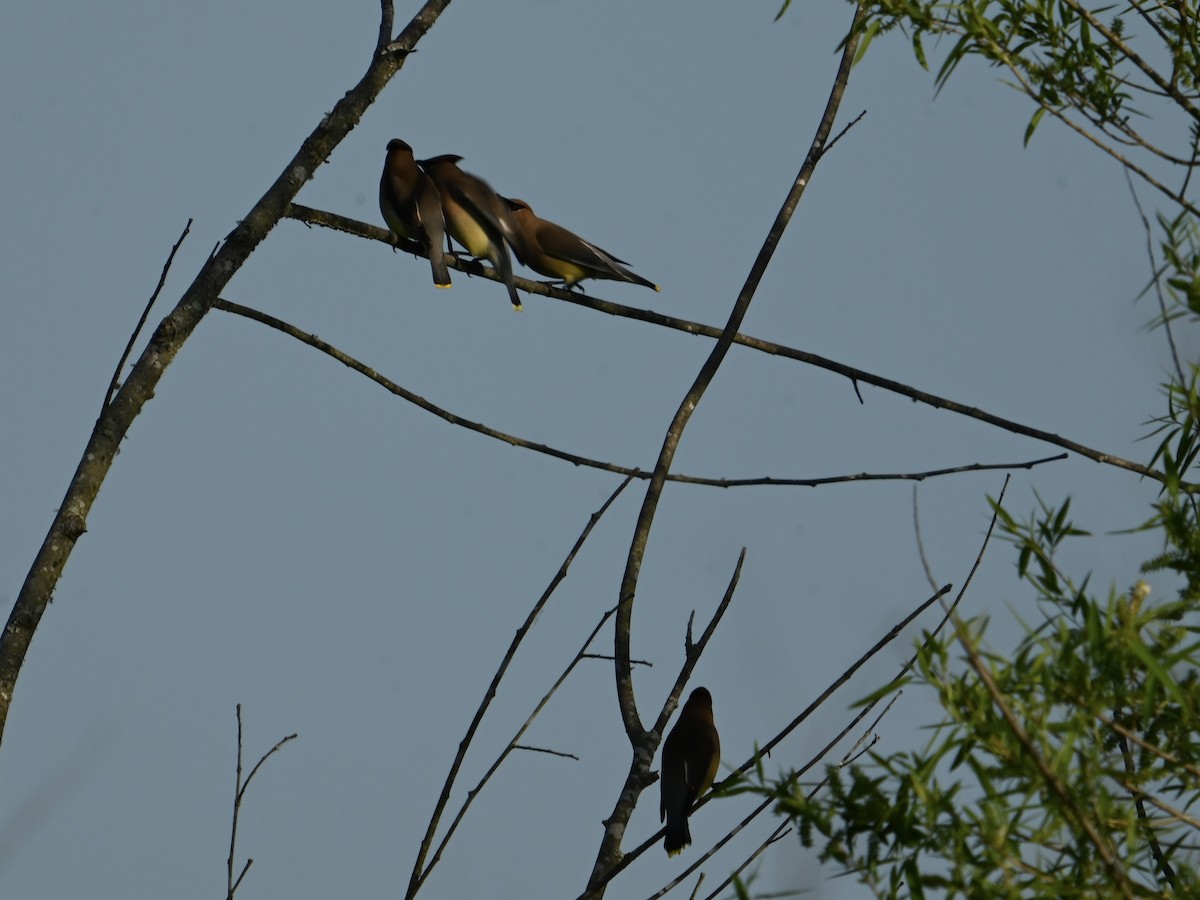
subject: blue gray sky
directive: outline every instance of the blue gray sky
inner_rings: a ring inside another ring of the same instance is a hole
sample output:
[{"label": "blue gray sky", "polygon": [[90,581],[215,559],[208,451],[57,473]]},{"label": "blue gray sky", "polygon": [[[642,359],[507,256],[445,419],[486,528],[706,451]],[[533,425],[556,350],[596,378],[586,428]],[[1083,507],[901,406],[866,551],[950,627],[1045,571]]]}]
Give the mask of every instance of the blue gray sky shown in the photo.
[{"label": "blue gray sky", "polygon": [[[289,732],[300,734],[258,774],[240,824],[239,853],[256,859],[239,896],[397,897],[453,755],[510,638],[618,477],[519,450],[434,419],[309,348],[249,321],[213,311],[187,343],[124,443],[24,665],[0,756],[0,888],[7,897],[214,897],[223,893],[234,774],[235,704],[242,702],[252,760]],[[153,322],[366,66],[377,29],[377,3],[94,3],[15,6],[0,30],[0,109],[5,138],[0,418],[0,604],[11,605],[80,456],[121,350],[185,221],[194,219]],[[1162,335],[1142,329],[1154,310],[1133,300],[1149,276],[1141,227],[1120,167],[1049,121],[1022,147],[1029,106],[983,65],[966,65],[940,94],[901,38],[879,39],[851,78],[840,121],[867,114],[819,166],[742,329],[1135,459],[1148,458],[1147,428],[1167,360]],[[619,255],[664,291],[599,283],[592,295],[721,325],[804,156],[826,100],[851,8],[845,3],[798,4],[778,23],[774,3],[454,2],[362,122],[297,197],[305,204],[381,225],[375,194],[386,141],[401,136],[422,156],[454,152],[494,186]],[[515,315],[500,285],[456,274],[452,291],[434,291],[427,262],[374,243],[284,220],[232,281],[225,297],[293,322],[452,412],[580,455],[651,468],[671,416],[710,348],[709,341],[534,296]],[[644,564],[633,625],[642,718],[652,721],[682,662],[686,617],[712,614],[743,546],[748,553],[739,593],[692,680],[711,688],[726,763],[737,766],[929,592],[914,541],[911,482],[800,488],[667,487]],[[674,470],[713,477],[815,477],[1036,459],[1055,448],[864,386],[813,368],[734,347],[685,434]],[[579,759],[518,752],[481,795],[427,885],[427,897],[573,897],[582,890],[629,761],[609,662],[591,661],[573,674],[525,739]],[[600,523],[518,655],[466,762],[453,811],[615,599],[643,488],[632,485]],[[1013,477],[1009,508],[1073,496],[1077,522],[1101,534],[1066,553],[1067,566],[1124,590],[1154,545],[1103,533],[1143,522],[1156,490],[1133,476],[1075,457]],[[920,486],[922,538],[937,579],[960,584],[976,557],[1002,473],[933,478]],[[772,755],[768,772],[800,765],[848,718],[847,705],[892,675],[917,634],[909,632]],[[994,542],[963,609],[992,618],[998,648],[1013,640],[1012,614],[1037,615],[1007,546]],[[748,797],[708,805],[691,823],[697,844],[673,862],[657,849],[632,866],[610,896],[647,896],[748,810]],[[865,895],[787,838],[762,858],[755,887],[842,898]],[[938,711],[911,691],[879,727],[881,751],[909,746]],[[774,827],[764,818],[704,867],[713,885]],[[658,828],[657,788],[648,790],[629,826],[627,849]]]}]

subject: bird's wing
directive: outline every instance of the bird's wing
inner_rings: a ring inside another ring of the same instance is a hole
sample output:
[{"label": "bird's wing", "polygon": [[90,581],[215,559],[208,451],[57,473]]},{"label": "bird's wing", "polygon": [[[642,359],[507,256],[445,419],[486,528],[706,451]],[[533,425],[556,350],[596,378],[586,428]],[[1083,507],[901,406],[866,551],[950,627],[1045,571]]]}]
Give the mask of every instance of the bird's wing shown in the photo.
[{"label": "bird's wing", "polygon": [[546,220],[540,220],[536,232],[537,242],[547,255],[587,268],[614,272],[613,263],[621,263],[619,259],[557,224]]},{"label": "bird's wing", "polygon": [[498,203],[502,203],[486,183],[466,173],[460,173],[467,177],[451,180],[445,185],[451,197],[478,221],[485,223],[491,230],[508,238],[511,244],[515,241],[511,224],[506,217],[502,216],[496,207]]}]

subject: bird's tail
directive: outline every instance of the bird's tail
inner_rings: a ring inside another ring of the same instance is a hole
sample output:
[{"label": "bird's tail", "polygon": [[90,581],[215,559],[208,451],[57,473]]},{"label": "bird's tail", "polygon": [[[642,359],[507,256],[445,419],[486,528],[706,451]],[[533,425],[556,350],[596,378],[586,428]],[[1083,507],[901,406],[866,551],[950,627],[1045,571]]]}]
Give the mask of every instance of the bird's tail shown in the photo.
[{"label": "bird's tail", "polygon": [[452,286],[451,280],[440,236],[436,241],[432,242],[429,253],[434,283],[438,288],[447,288]]},{"label": "bird's tail", "polygon": [[496,251],[491,260],[506,285],[514,310],[521,311],[523,306],[514,284],[511,260],[505,240],[497,233],[495,245]]},{"label": "bird's tail", "polygon": [[683,848],[690,845],[692,841],[686,815],[678,817],[668,817],[664,841],[664,847],[669,856],[674,856],[682,852]]}]

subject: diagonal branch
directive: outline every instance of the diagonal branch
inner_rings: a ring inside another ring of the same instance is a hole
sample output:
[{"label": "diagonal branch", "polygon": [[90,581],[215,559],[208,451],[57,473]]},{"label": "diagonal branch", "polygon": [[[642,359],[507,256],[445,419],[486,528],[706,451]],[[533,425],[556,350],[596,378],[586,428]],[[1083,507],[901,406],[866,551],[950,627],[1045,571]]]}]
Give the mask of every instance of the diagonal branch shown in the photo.
[{"label": "diagonal branch", "polygon": [[[800,725],[835,692],[850,680],[861,667],[889,644],[917,618],[952,588],[948,585],[936,591],[896,624],[878,641],[827,687],[812,703],[765,744],[757,747],[755,754],[714,787],[697,805],[697,810],[754,767]],[[994,530],[999,508],[1008,486],[1007,477],[993,512],[990,523],[976,558],[948,611],[934,629],[926,633],[924,644],[928,645],[950,619],[950,614],[958,607],[980,566]],[[885,691],[869,703],[865,704],[844,728],[804,765],[791,773],[785,783],[791,784],[797,781],[824,757],[875,708]],[[608,881],[661,839],[661,829],[624,855],[620,861],[606,876]],[[886,687],[897,687],[918,658],[916,652],[900,669]],[[762,813],[774,800],[769,797],[729,834],[734,834],[748,822]],[[872,731],[895,699],[894,695],[887,708],[877,716],[868,732]],[[708,858],[718,848],[714,847],[701,861]],[[695,868],[690,866],[685,875]]]},{"label": "diagonal branch", "polygon": [[626,478],[611,494],[598,510],[593,513],[557,571],[515,635],[490,684],[460,744],[423,838],[414,864],[406,894],[408,900],[414,897],[438,861],[442,852],[465,812],[465,806],[453,823],[427,867],[426,861],[437,827],[470,744],[486,712],[497,693],[498,686],[526,635],[558,586],[565,578],[572,562],[600,519],[630,482],[632,478]]},{"label": "diagonal branch", "polygon": [[438,860],[472,803],[512,751],[522,746],[517,743],[526,732],[554,695],[583,659],[596,658],[595,654],[587,652],[596,636],[616,611],[614,606],[603,614],[580,648],[552,685],[543,695],[527,718],[474,787],[469,790],[467,796],[436,850],[431,861],[422,875],[422,883]]},{"label": "diagonal branch", "polygon": [[653,727],[654,734],[662,735],[676,707],[680,696],[703,652],[723,618],[737,588],[746,556],[746,548],[742,547],[733,572],[722,599],[698,641],[692,642],[692,620],[694,613],[689,618],[685,642],[685,659],[674,684]]},{"label": "diagonal branch", "polygon": [[[202,267],[171,312],[162,320],[125,381],[99,416],[45,540],[34,558],[0,638],[0,734],[2,738],[16,683],[32,640],[77,540],[85,533],[88,514],[131,425],[154,394],[161,377],[229,281],[286,212],[291,201],[357,123],[451,0],[428,0],[395,42],[375,50],[362,80],[339,99],[331,112],[325,114],[272,184]],[[392,0],[382,0],[381,27],[391,22]]]},{"label": "diagonal branch", "polygon": [[[685,660],[652,731],[647,734],[647,746],[636,749],[626,781],[625,793],[633,793],[631,800],[636,800],[636,793],[653,783],[658,776],[650,774],[642,763],[643,753],[653,759],[661,735],[696,664],[727,610],[739,582],[747,550],[742,548],[732,575],[720,603],[698,641],[692,641],[693,612],[688,621],[685,644]],[[632,851],[621,855],[617,862],[594,883],[589,885],[585,898],[602,889],[649,848],[660,840],[665,830],[661,828]]]},{"label": "diagonal branch", "polygon": [[1054,796],[1085,837],[1096,850],[1115,888],[1124,898],[1134,897],[1134,889],[1129,877],[1111,844],[1081,808],[1076,799],[1058,777],[1014,712],[998,687],[990,669],[984,662],[972,641],[965,624],[956,614],[950,614],[958,641],[966,653],[969,662],[1010,731],[1038,772],[1048,793]]},{"label": "diagonal branch", "polygon": [[145,323],[165,284],[176,254],[189,234],[194,220],[189,218],[180,236],[170,250],[155,288],[134,329],[114,371],[104,402],[105,408],[110,403],[120,384],[120,376]]},{"label": "diagonal branch", "polygon": [[[910,623],[951,588],[947,584],[900,622],[838,679],[834,681],[818,699],[763,747],[756,747],[756,754],[715,787],[714,793],[705,798],[705,802],[726,784],[738,778],[753,767],[818,707],[838,688],[849,680],[857,669],[889,643]],[[864,705],[845,727],[805,764],[792,772],[780,783],[781,787],[794,785],[873,710],[890,689],[896,688],[917,660],[919,649],[874,699]],[[937,626],[926,634],[922,645],[927,647],[945,625],[966,594],[989,546],[998,516],[998,512],[1009,483],[1006,478],[977,556],[954,600]],[[874,741],[855,754],[856,750],[876,728],[879,722],[891,709],[901,693],[898,689],[856,744],[848,750],[836,768],[841,768],[852,763],[872,746]],[[719,843],[704,855],[705,860],[776,800],[769,793],[762,804],[756,808]],[[785,819],[746,861],[742,868],[781,837],[790,822]],[[827,775],[807,794],[811,800],[828,780]],[[721,885],[710,897],[714,897],[726,885]]]}]

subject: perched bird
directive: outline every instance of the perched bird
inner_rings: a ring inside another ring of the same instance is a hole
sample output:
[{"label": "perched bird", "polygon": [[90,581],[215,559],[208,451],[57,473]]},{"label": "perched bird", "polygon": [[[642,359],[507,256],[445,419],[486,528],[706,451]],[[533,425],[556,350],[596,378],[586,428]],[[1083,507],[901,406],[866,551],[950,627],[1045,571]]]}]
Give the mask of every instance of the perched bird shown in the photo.
[{"label": "perched bird", "polygon": [[660,291],[659,286],[624,267],[623,261],[557,224],[537,217],[527,203],[517,199],[508,199],[519,237],[514,249],[520,261],[536,272],[561,281],[568,288],[585,278],[607,279],[634,283]]},{"label": "perched bird", "polygon": [[693,691],[684,705],[676,723],[663,744],[660,786],[660,820],[666,820],[664,847],[670,856],[674,856],[691,843],[688,816],[698,797],[711,786],[717,772],[720,758],[720,742],[713,718],[711,693],[701,686]]},{"label": "perched bird", "polygon": [[449,234],[476,257],[488,259],[506,284],[512,304],[518,310],[523,309],[513,282],[512,263],[507,247],[516,241],[515,226],[508,206],[485,181],[460,169],[457,164],[463,158],[456,155],[443,155],[418,162],[432,180],[440,196],[442,211]]},{"label": "perched bird", "polygon": [[399,139],[389,140],[379,191],[380,210],[387,225],[397,235],[418,242],[429,254],[435,286],[450,287],[451,281],[444,254],[445,225],[441,205],[434,182],[417,166],[411,146]]}]

